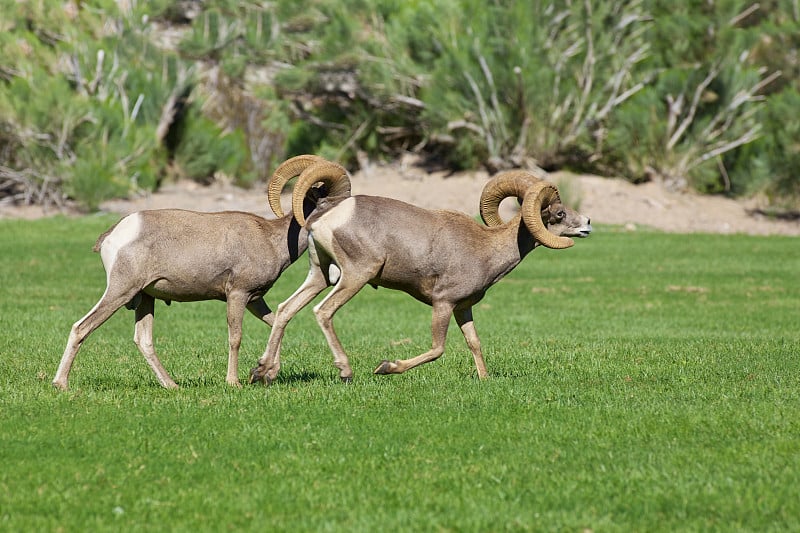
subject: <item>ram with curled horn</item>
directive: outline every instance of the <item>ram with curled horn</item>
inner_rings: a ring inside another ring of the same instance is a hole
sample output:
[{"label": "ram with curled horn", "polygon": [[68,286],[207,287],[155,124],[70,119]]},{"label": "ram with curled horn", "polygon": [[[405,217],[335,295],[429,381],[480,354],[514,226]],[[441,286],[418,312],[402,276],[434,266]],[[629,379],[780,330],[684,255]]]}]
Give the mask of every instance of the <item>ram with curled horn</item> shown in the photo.
[{"label": "ram with curled horn", "polygon": [[[523,171],[509,171],[493,177],[483,190],[480,207],[486,227],[460,212],[423,209],[394,199],[372,196],[328,197],[319,202],[316,210],[305,220],[295,211],[298,222],[309,231],[309,272],[306,279],[293,295],[279,305],[265,353],[251,371],[250,382],[275,380],[280,368],[280,348],[285,329],[291,318],[328,286],[334,287],[313,311],[330,347],[341,379],[352,380],[352,371],[346,354],[334,330],[332,319],[336,311],[367,285],[400,290],[433,307],[431,349],[420,355],[408,359],[382,362],[375,370],[376,375],[400,373],[438,358],[443,354],[451,314],[455,317],[474,359],[480,379],[488,375],[473,320],[472,307],[483,298],[488,288],[505,276],[535,247],[566,248],[574,244],[572,237],[587,237],[591,231],[590,219],[562,205],[556,187]],[[298,203],[311,185],[327,179],[316,169],[303,171],[293,190],[293,202]],[[505,224],[498,215],[498,206],[507,196],[521,199],[521,211]]]},{"label": "ram with curled horn", "polygon": [[70,371],[77,353],[85,339],[123,306],[136,311],[134,341],[163,387],[172,388],[178,387],[157,357],[153,343],[154,300],[189,302],[215,299],[226,301],[229,345],[226,382],[238,386],[238,358],[242,334],[242,324],[245,308],[266,324],[273,325],[274,316],[263,297],[285,269],[307,249],[307,232],[291,214],[284,216],[280,207],[280,188],[292,178],[317,165],[334,178],[307,190],[295,204],[300,216],[312,213],[320,197],[330,193],[341,195],[349,194],[349,179],[344,168],[316,156],[299,156],[287,160],[276,169],[270,182],[277,191],[277,204],[271,204],[279,218],[267,219],[251,213],[232,211],[209,213],[172,209],[138,211],[125,217],[98,238],[94,249],[100,253],[107,277],[107,287],[100,300],[87,314],[73,325],[53,383],[58,389],[67,389]]}]

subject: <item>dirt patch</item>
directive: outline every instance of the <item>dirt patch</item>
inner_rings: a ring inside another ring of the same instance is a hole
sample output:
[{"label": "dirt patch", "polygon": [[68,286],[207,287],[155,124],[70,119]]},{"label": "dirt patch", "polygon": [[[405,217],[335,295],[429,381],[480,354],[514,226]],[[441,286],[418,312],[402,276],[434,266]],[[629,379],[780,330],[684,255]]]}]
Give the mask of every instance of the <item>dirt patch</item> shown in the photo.
[{"label": "dirt patch", "polygon": [[[593,223],[619,225],[631,230],[649,227],[669,232],[686,233],[695,232],[728,234],[739,233],[762,235],[800,235],[800,221],[778,220],[751,213],[757,206],[752,202],[740,202],[723,197],[671,192],[656,183],[634,185],[624,180],[560,173],[550,174],[549,179],[559,184],[566,202],[578,206],[580,212],[591,217]],[[451,174],[443,172],[430,173],[408,162],[402,161],[386,165],[372,165],[353,175],[353,193],[393,197],[425,208],[452,209],[474,216],[478,211],[478,199],[489,174],[481,171]],[[206,187],[189,181],[163,186],[159,192],[125,200],[108,201],[101,205],[101,210],[122,215],[142,209],[181,208],[202,211],[242,210],[270,216],[263,186],[246,190],[221,181]],[[0,206],[0,218],[17,218],[30,219],[62,213],[76,216],[75,208],[45,210],[37,206],[7,206]],[[503,209],[508,216],[511,208],[504,201]]]}]

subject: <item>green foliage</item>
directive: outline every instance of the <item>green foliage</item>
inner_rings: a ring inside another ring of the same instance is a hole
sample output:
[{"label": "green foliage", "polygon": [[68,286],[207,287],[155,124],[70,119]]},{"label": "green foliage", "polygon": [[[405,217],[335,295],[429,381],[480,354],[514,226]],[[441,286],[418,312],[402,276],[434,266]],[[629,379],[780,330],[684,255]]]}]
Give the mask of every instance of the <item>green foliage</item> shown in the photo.
[{"label": "green foliage", "polygon": [[[53,183],[74,195],[87,195],[91,185],[71,185],[74,154],[92,154],[79,146],[108,137],[107,147],[124,150],[125,142],[141,150],[142,137],[133,130],[156,132],[146,159],[161,164],[143,181],[123,181],[142,172],[137,168],[98,172],[117,180],[82,201],[93,205],[107,194],[120,194],[173,172],[205,179],[213,168],[235,169],[243,183],[267,174],[286,156],[313,151],[354,166],[357,153],[384,159],[412,150],[456,168],[527,166],[567,167],[639,181],[658,178],[675,187],[734,194],[765,193],[775,199],[796,195],[798,178],[785,170],[793,164],[791,132],[797,131],[792,112],[779,124],[775,110],[786,110],[800,88],[800,17],[795,0],[752,3],[741,0],[667,2],[662,0],[524,2],[314,0],[249,3],[220,0],[189,4],[165,0],[131,4],[124,13],[110,0],[90,7],[83,3],[2,1],[0,84],[0,149],[5,167],[40,183]],[[174,154],[174,148],[201,149],[214,137],[208,125],[198,119],[198,140],[190,128],[170,131],[185,101],[196,102],[205,117],[240,139],[220,149],[223,161],[211,164],[212,153]],[[170,37],[180,31],[176,53],[163,49],[165,24],[171,24]],[[124,152],[85,163],[96,170],[109,161],[126,159]],[[53,109],[68,109],[63,118]]]},{"label": "green foliage", "polygon": [[126,196],[131,190],[154,190],[161,177],[159,170],[164,168],[167,162],[166,150],[159,148],[155,141],[155,135],[151,129],[141,128],[134,130],[123,138],[106,133],[92,136],[92,140],[81,144],[77,150],[74,164],[71,169],[64,169],[63,173],[70,172],[72,177],[65,185],[65,190],[71,197],[80,199],[91,210],[98,208],[100,203],[107,199]]},{"label": "green foliage", "polygon": [[[628,93],[643,76],[633,70],[648,48],[641,31],[646,18],[635,2],[628,11],[618,12],[619,7],[606,4],[570,3],[547,5],[518,2],[508,6],[486,6],[480,2],[460,2],[455,11],[456,23],[442,28],[442,53],[434,63],[434,75],[425,99],[433,104],[426,109],[434,125],[444,134],[454,135],[457,140],[465,136],[482,145],[487,159],[501,166],[522,164],[526,157],[535,157],[544,167],[557,167],[570,163],[577,164],[589,154],[583,145],[592,143],[609,112],[629,97]],[[621,17],[627,23],[614,26]]]},{"label": "green foliage", "polygon": [[102,201],[111,198],[125,196],[129,190],[129,184],[123,182],[114,174],[106,159],[91,157],[85,159],[80,159],[75,162],[73,176],[65,185],[65,191],[71,198],[80,198],[85,203],[86,207],[93,210],[97,208]]},{"label": "green foliage", "polygon": [[211,60],[221,63],[231,77],[239,77],[243,75],[245,66],[262,64],[276,57],[273,12],[272,8],[263,5],[221,1],[206,2],[203,11],[192,23],[188,33],[182,38],[179,47],[182,54],[189,58]]},{"label": "green foliage", "polygon": [[[131,341],[133,313],[122,309],[85,341],[73,368],[70,392],[55,392],[50,385],[72,323],[87,312],[104,291],[105,275],[91,244],[116,218],[104,217],[0,222],[0,463],[0,522],[7,531],[64,531],[203,530],[356,531],[392,530],[532,531],[794,531],[800,529],[796,459],[800,450],[800,360],[797,356],[800,250],[791,238],[618,232],[605,227],[567,251],[536,250],[476,305],[475,316],[491,378],[480,383],[474,376],[474,365],[457,326],[453,323],[444,357],[400,376],[374,376],[370,371],[384,358],[405,358],[430,348],[430,307],[391,290],[364,290],[336,315],[336,325],[356,374],[352,385],[340,384],[326,343],[311,312],[300,312],[286,330],[281,373],[272,387],[228,388],[224,382],[227,350],[225,308],[222,302],[156,304],[155,343],[162,361],[182,389],[163,391]],[[262,353],[269,329],[249,314],[245,319],[241,373]],[[279,279],[266,298],[273,308],[300,285],[308,268],[302,258]]]},{"label": "green foliage", "polygon": [[730,177],[736,188],[735,192],[747,194],[762,191],[769,195],[773,203],[778,207],[788,208],[792,206],[792,200],[800,197],[800,183],[797,179],[797,170],[800,166],[800,120],[796,120],[796,110],[800,108],[800,92],[792,88],[788,88],[770,98],[760,114],[760,118],[764,127],[764,136],[737,153],[737,158],[729,163],[736,173]]},{"label": "green foliage", "polygon": [[[153,190],[169,169],[186,162],[193,164],[185,173],[205,179],[217,169],[234,174],[244,184],[254,179],[248,172],[249,149],[240,134],[222,135],[220,128],[197,118],[198,132],[185,128],[178,140],[174,131],[178,108],[193,90],[193,68],[173,54],[157,48],[151,40],[151,29],[145,12],[119,13],[114,2],[100,10],[88,9],[79,4],[38,3],[21,5],[3,12],[14,14],[3,38],[17,44],[9,58],[5,84],[0,85],[0,147],[11,176],[25,178],[29,187],[40,188],[51,184],[89,209],[96,209],[104,199],[122,196],[140,189]],[[204,158],[218,158],[210,165],[197,163]],[[52,23],[63,23],[65,32],[56,31]]]},{"label": "green foliage", "polygon": [[[633,178],[657,176],[680,188],[690,184],[696,189],[708,192],[723,192],[742,187],[744,183],[730,184],[731,175],[741,180],[741,174],[727,167],[741,149],[765,133],[759,111],[765,93],[779,77],[778,72],[763,69],[761,64],[752,61],[755,46],[762,37],[762,28],[747,23],[752,15],[751,5],[736,1],[676,5],[670,2],[649,2],[648,8],[655,19],[648,32],[650,42],[675,44],[655,48],[644,66],[656,73],[652,83],[653,91],[641,98],[633,98],[611,118],[609,140],[605,148],[618,172],[625,174],[640,173]],[[644,129],[644,134],[624,131],[634,125]]]}]

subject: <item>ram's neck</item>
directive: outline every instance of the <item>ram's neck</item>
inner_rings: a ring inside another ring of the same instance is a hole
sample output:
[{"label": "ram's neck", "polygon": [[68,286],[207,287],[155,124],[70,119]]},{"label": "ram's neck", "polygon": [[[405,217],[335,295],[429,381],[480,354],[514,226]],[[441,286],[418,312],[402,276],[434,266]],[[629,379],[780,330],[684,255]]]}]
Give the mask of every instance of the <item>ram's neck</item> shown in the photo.
[{"label": "ram's neck", "polygon": [[[298,224],[291,214],[282,216],[278,221],[282,227],[278,234],[284,236],[286,244],[285,249],[288,254],[288,265],[294,262],[307,250],[308,240],[308,232]],[[266,233],[264,237],[269,237]]]},{"label": "ram's neck", "polygon": [[526,255],[534,249],[536,243],[519,216],[501,227],[489,228],[492,245],[487,247],[491,252],[491,258],[487,260],[487,266],[491,269],[490,277],[497,281],[506,275],[518,265]]}]

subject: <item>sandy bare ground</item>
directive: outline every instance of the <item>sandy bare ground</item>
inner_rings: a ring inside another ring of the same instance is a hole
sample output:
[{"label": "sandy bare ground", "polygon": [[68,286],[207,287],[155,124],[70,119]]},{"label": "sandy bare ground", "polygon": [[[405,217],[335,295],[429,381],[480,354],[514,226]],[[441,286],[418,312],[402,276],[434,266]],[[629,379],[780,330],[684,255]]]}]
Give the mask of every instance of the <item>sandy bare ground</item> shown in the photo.
[{"label": "sandy bare ground", "polygon": [[[635,185],[623,180],[554,172],[548,178],[560,185],[566,201],[578,205],[580,212],[590,216],[594,224],[619,225],[631,230],[649,227],[669,232],[687,233],[696,232],[729,234],[738,233],[761,235],[800,235],[800,221],[778,220],[751,214],[754,204],[721,197],[667,191],[657,183]],[[373,165],[353,175],[353,193],[393,197],[422,207],[459,210],[471,216],[477,215],[479,194],[489,176],[484,172],[472,172],[449,175],[443,172],[429,173],[411,164],[398,162],[390,165]],[[249,190],[238,188],[222,181],[204,187],[191,181],[163,186],[159,192],[125,200],[108,201],[101,205],[101,210],[122,215],[141,209],[180,208],[204,211],[246,210],[270,217],[263,185]],[[7,206],[0,206],[0,218],[34,218],[59,214],[58,210],[44,211],[38,206]],[[503,208],[508,215],[510,208],[504,201]],[[75,210],[68,210],[65,214],[76,215]]]}]

